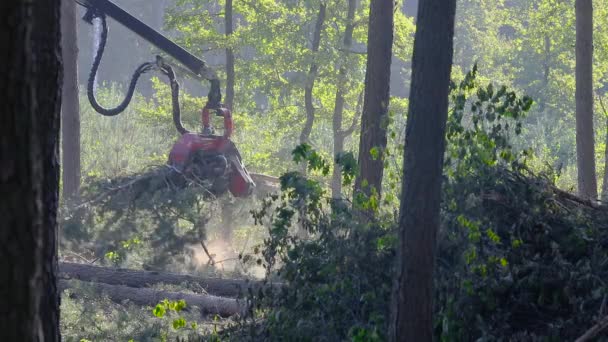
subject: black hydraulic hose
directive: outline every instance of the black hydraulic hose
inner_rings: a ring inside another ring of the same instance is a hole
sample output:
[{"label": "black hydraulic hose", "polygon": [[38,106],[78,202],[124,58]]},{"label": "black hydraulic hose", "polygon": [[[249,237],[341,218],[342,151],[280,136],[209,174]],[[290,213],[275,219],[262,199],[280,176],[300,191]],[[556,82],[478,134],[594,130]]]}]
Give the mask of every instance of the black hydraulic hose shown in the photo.
[{"label": "black hydraulic hose", "polygon": [[171,89],[172,97],[172,112],[174,124],[178,132],[181,134],[192,133],[183,126],[181,119],[181,112],[179,104],[179,84],[176,79],[175,74],[172,68],[168,65],[159,60],[160,68],[161,72],[165,74],[169,79]]},{"label": "black hydraulic hose", "polygon": [[100,105],[95,97],[95,92],[94,85],[98,70],[104,51],[107,39],[108,31],[105,14],[93,13],[86,12],[85,20],[91,22],[94,17],[98,17],[101,19],[102,29],[100,37],[100,42],[96,53],[88,80],[87,89],[87,94],[89,101],[94,109],[99,113],[105,116],[114,116],[124,111],[131,101],[134,93],[137,82],[141,75],[151,70],[155,67],[154,63],[147,62],[142,64],[137,68],[132,76],[126,95],[122,102],[117,106],[113,108],[105,108]]}]

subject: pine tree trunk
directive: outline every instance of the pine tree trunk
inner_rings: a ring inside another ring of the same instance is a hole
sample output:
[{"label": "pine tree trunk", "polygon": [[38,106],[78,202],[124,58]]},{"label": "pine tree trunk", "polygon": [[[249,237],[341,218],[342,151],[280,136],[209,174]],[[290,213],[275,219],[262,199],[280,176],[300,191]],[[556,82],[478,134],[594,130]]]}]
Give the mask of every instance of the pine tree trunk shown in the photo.
[{"label": "pine tree trunk", "polygon": [[365,81],[365,91],[362,118],[358,160],[360,173],[355,182],[355,191],[361,192],[369,196],[375,191],[380,195],[383,175],[384,164],[383,155],[387,142],[386,130],[387,116],[390,94],[390,71],[392,55],[393,31],[393,19],[394,1],[390,0],[371,1],[370,7],[369,28],[367,50],[367,67]]},{"label": "pine tree trunk", "polygon": [[62,54],[64,66],[63,82],[62,125],[63,193],[63,199],[69,199],[78,196],[79,192],[81,172],[80,157],[80,118],[78,72],[78,58],[76,10],[76,3],[72,0],[61,0],[62,4],[62,16],[61,20],[62,40]]},{"label": "pine tree trunk", "polygon": [[59,178],[58,153],[61,66],[60,57],[60,3],[56,1],[42,0],[33,5],[22,1],[6,0],[0,2],[0,43],[3,48],[0,58],[0,121],[0,213],[3,224],[0,230],[0,271],[4,278],[0,285],[0,341],[59,341],[59,298],[56,286],[57,252],[56,212],[58,200],[58,182]]},{"label": "pine tree trunk", "polygon": [[[348,61],[346,57],[352,45],[352,40],[354,28],[354,18],[357,5],[357,0],[348,0],[348,6],[345,31],[343,41],[344,56],[342,59],[342,64],[338,73],[338,81],[334,109],[332,126],[333,130],[333,137],[334,143],[333,150],[334,160],[338,157],[339,153],[343,152],[344,148],[344,141],[347,136],[346,132],[342,130],[343,113],[345,100],[344,95],[346,90],[347,74],[347,65]],[[331,184],[332,192],[332,198],[337,199],[342,198],[342,190],[341,167],[335,162],[334,167]]]},{"label": "pine tree trunk", "polygon": [[576,16],[576,130],[578,176],[578,190],[581,197],[593,200],[597,199],[597,185],[595,169],[594,131],[593,126],[593,77],[592,73],[593,67],[593,13],[592,0],[576,0],[575,4]]},{"label": "pine tree trunk", "polygon": [[389,334],[392,341],[433,341],[433,304],[433,276],[435,261],[436,237],[439,226],[442,172],[445,147],[445,128],[447,119],[449,86],[453,52],[453,41],[456,0],[420,0],[414,46],[411,89],[406,131],[404,159],[404,171],[399,226],[399,239],[396,280]]}]

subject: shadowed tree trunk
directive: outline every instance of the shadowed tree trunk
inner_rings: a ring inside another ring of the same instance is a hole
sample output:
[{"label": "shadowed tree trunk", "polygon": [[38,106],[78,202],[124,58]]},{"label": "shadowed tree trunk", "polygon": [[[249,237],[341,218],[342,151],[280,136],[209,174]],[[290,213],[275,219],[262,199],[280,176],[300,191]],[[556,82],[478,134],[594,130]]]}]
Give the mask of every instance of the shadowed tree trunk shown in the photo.
[{"label": "shadowed tree trunk", "polygon": [[449,86],[453,52],[453,41],[456,0],[420,0],[418,12],[412,64],[412,81],[406,131],[404,159],[404,170],[399,225],[399,239],[395,287],[389,335],[392,341],[432,341],[433,285],[433,275],[435,260],[436,237],[439,225],[442,171],[445,147],[445,128],[447,119]]},{"label": "shadowed tree trunk", "polygon": [[601,196],[601,200],[606,203],[608,203],[608,117],[605,112],[606,120],[605,144],[604,157],[604,172],[602,190]]},{"label": "shadowed tree trunk", "polygon": [[[226,54],[226,84],[225,99],[224,103],[228,109],[233,110],[234,100],[235,74],[235,64],[234,53],[231,47],[227,47],[225,52]],[[232,236],[232,231],[234,230],[233,217],[233,210],[232,205],[227,200],[221,207],[221,212],[223,228],[223,236],[226,241],[230,241]],[[227,39],[233,34],[233,0],[226,0],[225,5],[225,34]]]},{"label": "shadowed tree trunk", "polygon": [[592,0],[575,0],[576,20],[576,134],[578,177],[578,192],[581,197],[593,200],[597,199],[597,184],[595,170],[593,114],[593,13]]},{"label": "shadowed tree trunk", "polygon": [[[343,41],[343,47],[344,51],[342,61],[338,74],[338,81],[334,109],[332,126],[333,130],[333,138],[334,144],[333,148],[334,160],[338,157],[339,153],[343,152],[344,148],[344,139],[353,132],[356,126],[357,118],[357,112],[350,128],[346,130],[342,129],[343,114],[344,106],[344,94],[346,90],[347,80],[347,65],[348,61],[346,57],[352,45],[353,32],[354,28],[354,18],[357,5],[357,0],[348,0],[348,6],[345,31]],[[336,199],[341,198],[342,194],[341,169],[337,163],[334,163],[334,167],[331,184],[332,192],[332,198]]]},{"label": "shadowed tree trunk", "polygon": [[78,72],[78,58],[76,8],[76,3],[72,0],[61,0],[62,8],[61,28],[62,32],[62,54],[64,66],[68,66],[64,69],[63,80],[62,125],[63,193],[63,198],[66,199],[74,198],[79,192],[81,171],[80,158],[80,118]]},{"label": "shadowed tree trunk", "polygon": [[393,31],[393,20],[394,0],[377,0],[371,2],[370,8],[368,42],[367,47],[367,67],[365,81],[365,90],[363,111],[362,115],[358,162],[359,166],[359,174],[355,183],[355,191],[362,192],[369,197],[375,190],[380,196],[384,165],[383,155],[387,142],[386,129],[390,90],[390,70],[392,55]]},{"label": "shadowed tree trunk", "polygon": [[41,0],[34,4],[13,0],[0,1],[0,43],[3,48],[0,57],[0,123],[0,213],[3,223],[0,233],[0,271],[4,278],[0,283],[0,341],[59,341],[59,298],[56,286],[57,252],[56,235],[56,213],[58,198],[59,167],[58,162],[58,146],[60,103],[60,5],[59,1]]},{"label": "shadowed tree trunk", "polygon": [[319,6],[319,10],[313,34],[311,49],[313,57],[307,77],[305,88],[305,100],[306,120],[300,136],[300,144],[309,143],[310,136],[314,122],[315,114],[315,109],[313,103],[313,93],[314,85],[318,70],[318,65],[316,59],[316,55],[319,50],[321,37],[326,15],[326,5],[323,1]]}]

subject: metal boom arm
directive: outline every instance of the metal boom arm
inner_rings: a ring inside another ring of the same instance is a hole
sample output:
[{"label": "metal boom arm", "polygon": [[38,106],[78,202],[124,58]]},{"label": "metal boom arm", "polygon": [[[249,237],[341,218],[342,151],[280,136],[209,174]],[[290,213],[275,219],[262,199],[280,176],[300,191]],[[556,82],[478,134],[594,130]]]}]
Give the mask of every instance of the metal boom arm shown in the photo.
[{"label": "metal boom arm", "polygon": [[124,10],[115,4],[108,0],[74,0],[79,4],[88,8],[93,8],[107,15],[169,55],[177,60],[189,69],[193,73],[198,76],[212,81],[218,79],[214,72],[206,64],[206,63],[163,35]]}]

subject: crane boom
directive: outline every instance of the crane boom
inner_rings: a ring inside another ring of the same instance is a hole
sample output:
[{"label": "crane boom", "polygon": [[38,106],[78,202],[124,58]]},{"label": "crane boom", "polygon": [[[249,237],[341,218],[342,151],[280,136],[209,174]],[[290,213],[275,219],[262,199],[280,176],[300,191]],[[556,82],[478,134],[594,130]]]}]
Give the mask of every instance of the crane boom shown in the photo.
[{"label": "crane boom", "polygon": [[218,80],[217,76],[213,70],[207,66],[205,62],[143,22],[138,19],[109,0],[74,0],[79,4],[87,8],[92,8],[110,17],[172,57],[181,63],[197,76],[213,81]]}]

